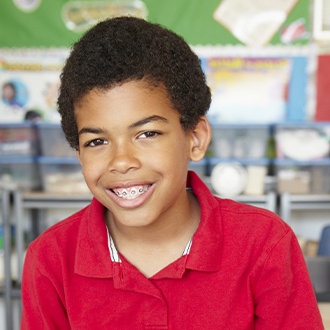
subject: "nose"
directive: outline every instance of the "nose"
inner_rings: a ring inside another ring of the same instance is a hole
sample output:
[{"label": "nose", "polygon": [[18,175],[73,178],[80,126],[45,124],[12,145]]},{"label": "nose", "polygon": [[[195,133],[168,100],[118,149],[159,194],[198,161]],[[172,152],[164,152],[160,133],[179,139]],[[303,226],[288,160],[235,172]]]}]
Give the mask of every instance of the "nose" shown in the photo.
[{"label": "nose", "polygon": [[131,170],[140,168],[141,164],[137,152],[132,144],[128,143],[122,143],[119,145],[113,146],[109,163],[108,168],[110,172],[116,172],[124,174]]}]

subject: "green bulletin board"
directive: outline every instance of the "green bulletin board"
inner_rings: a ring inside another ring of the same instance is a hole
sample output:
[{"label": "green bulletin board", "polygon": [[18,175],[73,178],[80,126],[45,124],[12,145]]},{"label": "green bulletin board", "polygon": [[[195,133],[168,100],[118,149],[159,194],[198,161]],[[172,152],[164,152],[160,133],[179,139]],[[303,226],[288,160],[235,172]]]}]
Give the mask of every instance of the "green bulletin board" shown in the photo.
[{"label": "green bulletin board", "polygon": [[[61,18],[61,14],[62,6],[69,0],[40,0],[40,4],[36,10],[30,13],[20,11],[15,5],[13,0],[1,0],[0,5],[0,48],[15,47],[68,47],[80,37],[80,34],[67,30]],[[221,0],[144,0],[149,12],[148,20],[162,24],[183,36],[190,45],[222,45],[231,44],[235,45],[240,43],[227,29],[213,19],[213,14],[215,10],[221,2]],[[291,22],[301,19],[305,20],[307,29],[309,29],[309,0],[300,0],[289,14],[286,20],[282,26],[285,27]],[[278,31],[271,40],[270,44],[281,44],[280,34]],[[309,42],[305,39],[294,42],[299,44]]]}]

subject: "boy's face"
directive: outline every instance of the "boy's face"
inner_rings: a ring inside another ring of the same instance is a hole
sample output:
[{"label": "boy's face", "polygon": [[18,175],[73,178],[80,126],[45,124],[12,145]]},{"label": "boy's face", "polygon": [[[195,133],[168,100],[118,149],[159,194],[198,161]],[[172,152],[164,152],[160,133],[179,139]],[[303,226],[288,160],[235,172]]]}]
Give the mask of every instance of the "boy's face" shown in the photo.
[{"label": "boy's face", "polygon": [[172,106],[163,88],[159,87],[151,87],[144,82],[132,81],[105,91],[91,90],[75,107],[76,117],[79,134],[79,150],[77,154],[81,164],[86,182],[94,196],[110,211],[108,217],[119,226],[139,227],[146,226],[174,217],[178,219],[187,203],[186,176],[189,159],[198,160],[203,157],[205,150],[201,153],[196,151],[196,145],[199,141],[194,131],[186,133],[180,125],[179,114]]}]

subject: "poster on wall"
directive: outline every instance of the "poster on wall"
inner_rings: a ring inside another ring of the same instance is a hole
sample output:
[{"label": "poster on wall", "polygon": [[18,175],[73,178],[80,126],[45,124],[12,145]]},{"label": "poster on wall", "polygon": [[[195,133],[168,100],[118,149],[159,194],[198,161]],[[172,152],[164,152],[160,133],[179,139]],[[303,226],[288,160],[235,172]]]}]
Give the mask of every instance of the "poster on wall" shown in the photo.
[{"label": "poster on wall", "polygon": [[249,46],[263,46],[267,44],[286,19],[288,14],[297,3],[299,0],[280,0],[276,1],[268,0],[259,1],[251,0],[222,0],[213,15],[215,20],[226,27],[240,41]]},{"label": "poster on wall", "polygon": [[306,95],[307,77],[306,70],[307,60],[303,58],[285,57],[224,57],[210,56],[201,59],[208,83],[212,92],[212,101],[208,116],[212,124],[229,123],[248,123],[269,124],[290,121],[301,121],[305,120],[306,114]]},{"label": "poster on wall", "polygon": [[58,94],[59,82],[59,76],[68,52],[64,50],[2,50],[0,54],[0,122],[4,123],[8,122],[20,122],[31,119],[38,119],[55,122],[59,121],[59,116],[57,112],[56,102]]}]

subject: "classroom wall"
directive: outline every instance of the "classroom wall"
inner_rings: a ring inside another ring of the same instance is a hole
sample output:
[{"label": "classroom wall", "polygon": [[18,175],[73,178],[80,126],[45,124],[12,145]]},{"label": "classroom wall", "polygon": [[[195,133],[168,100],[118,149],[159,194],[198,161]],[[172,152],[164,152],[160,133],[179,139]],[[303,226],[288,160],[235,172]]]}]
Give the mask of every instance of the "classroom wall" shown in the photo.
[{"label": "classroom wall", "polygon": [[[39,0],[40,3],[36,10],[31,12],[23,12],[16,7],[15,3],[27,3],[30,1],[18,0],[1,0],[0,7],[0,47],[68,47],[79,38],[80,34],[67,30],[63,22],[61,16],[61,11],[63,6],[69,0]],[[212,45],[241,44],[229,31],[213,19],[213,13],[222,1],[220,0],[168,0],[164,1],[158,0],[143,0],[149,11],[148,20],[162,24],[182,35],[190,45]],[[291,22],[303,18],[309,23],[309,0],[299,0],[282,25],[286,26]],[[273,37],[270,43],[275,45],[280,43],[280,30]],[[295,43],[305,43],[307,40],[300,40]]]}]

